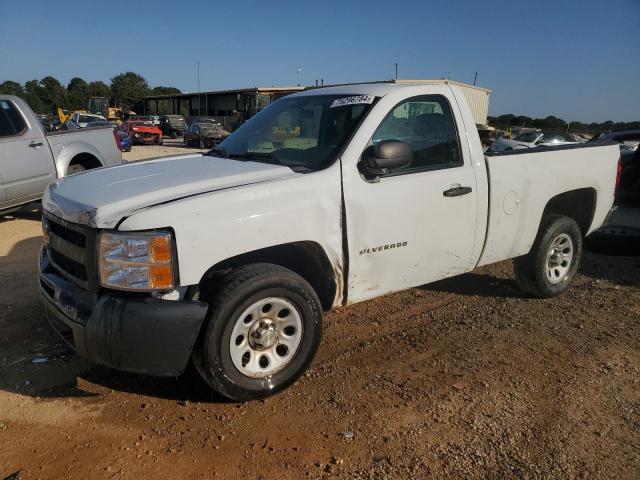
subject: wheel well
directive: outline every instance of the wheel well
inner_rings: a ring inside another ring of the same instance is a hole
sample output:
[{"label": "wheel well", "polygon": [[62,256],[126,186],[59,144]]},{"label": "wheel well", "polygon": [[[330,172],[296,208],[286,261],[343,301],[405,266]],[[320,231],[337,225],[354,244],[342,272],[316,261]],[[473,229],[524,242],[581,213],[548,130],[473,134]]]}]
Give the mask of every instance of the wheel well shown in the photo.
[{"label": "wheel well", "polygon": [[544,214],[548,214],[553,213],[567,216],[575,220],[578,224],[584,236],[590,228],[594,216],[597,196],[596,191],[592,188],[583,188],[562,193],[550,199],[544,210]]},{"label": "wheel well", "polygon": [[333,305],[337,289],[336,274],[324,250],[319,244],[309,241],[303,241],[273,246],[239,255],[225,260],[211,267],[205,274],[200,283],[200,292],[205,292],[215,287],[221,276],[235,268],[254,263],[272,263],[290,269],[305,279],[312,287],[318,296],[325,311],[329,310]]},{"label": "wheel well", "polygon": [[71,163],[70,161],[69,166],[76,165],[81,165],[85,167],[85,169],[89,170],[95,168],[101,167],[102,165],[100,161],[93,155],[89,153],[81,153],[72,158]]}]

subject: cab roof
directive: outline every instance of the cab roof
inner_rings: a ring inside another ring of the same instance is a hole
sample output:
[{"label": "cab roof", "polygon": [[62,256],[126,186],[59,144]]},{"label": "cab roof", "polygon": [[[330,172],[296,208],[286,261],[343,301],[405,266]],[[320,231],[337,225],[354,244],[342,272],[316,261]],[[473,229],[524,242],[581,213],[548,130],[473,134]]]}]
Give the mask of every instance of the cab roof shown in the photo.
[{"label": "cab roof", "polygon": [[392,91],[394,91],[400,88],[404,88],[409,85],[402,85],[391,83],[364,83],[360,84],[355,84],[328,86],[326,87],[310,88],[302,92],[292,94],[292,96],[334,95],[371,95],[381,97]]},{"label": "cab roof", "polygon": [[318,87],[308,87],[305,91],[293,94],[295,96],[318,95],[371,95],[381,97],[391,92],[400,89],[417,86],[434,85],[461,87],[472,90],[481,91],[487,94],[491,93],[490,89],[467,84],[453,80],[447,79],[396,79],[391,80],[333,85]]}]

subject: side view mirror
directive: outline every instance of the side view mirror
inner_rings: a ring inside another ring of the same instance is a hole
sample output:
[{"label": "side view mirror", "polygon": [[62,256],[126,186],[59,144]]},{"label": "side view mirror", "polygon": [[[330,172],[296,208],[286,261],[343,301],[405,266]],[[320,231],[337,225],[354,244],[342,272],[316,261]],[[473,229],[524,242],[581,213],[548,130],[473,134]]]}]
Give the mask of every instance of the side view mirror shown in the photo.
[{"label": "side view mirror", "polygon": [[359,164],[360,170],[366,177],[377,177],[381,175],[386,175],[392,171],[410,166],[413,160],[413,154],[410,145],[404,142],[396,140],[384,140],[377,144],[369,146],[363,153],[362,158]]}]

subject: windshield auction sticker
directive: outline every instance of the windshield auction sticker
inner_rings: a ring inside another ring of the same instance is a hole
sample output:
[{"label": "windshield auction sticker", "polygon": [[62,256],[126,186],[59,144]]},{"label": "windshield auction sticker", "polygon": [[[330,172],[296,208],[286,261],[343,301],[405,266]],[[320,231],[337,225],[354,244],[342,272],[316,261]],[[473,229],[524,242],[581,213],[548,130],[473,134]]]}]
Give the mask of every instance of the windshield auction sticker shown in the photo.
[{"label": "windshield auction sticker", "polygon": [[356,96],[351,96],[338,99],[334,100],[330,106],[330,108],[342,107],[343,106],[361,104],[372,104],[375,98],[373,95],[358,95]]}]

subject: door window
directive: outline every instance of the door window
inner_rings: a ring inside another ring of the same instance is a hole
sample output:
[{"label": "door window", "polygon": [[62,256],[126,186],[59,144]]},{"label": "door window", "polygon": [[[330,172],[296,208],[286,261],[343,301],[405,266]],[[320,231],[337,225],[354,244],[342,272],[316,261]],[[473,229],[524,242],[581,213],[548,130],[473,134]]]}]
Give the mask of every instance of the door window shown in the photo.
[{"label": "door window", "polygon": [[26,128],[26,124],[22,116],[15,105],[11,102],[7,100],[0,100],[0,138],[17,135],[21,134]]},{"label": "door window", "polygon": [[463,162],[455,121],[448,101],[444,97],[437,95],[415,97],[403,101],[395,107],[382,122],[373,136],[371,141],[374,145],[385,140],[398,140],[408,143],[411,147],[413,154],[413,163],[408,167],[392,174],[400,174],[461,166]]}]

